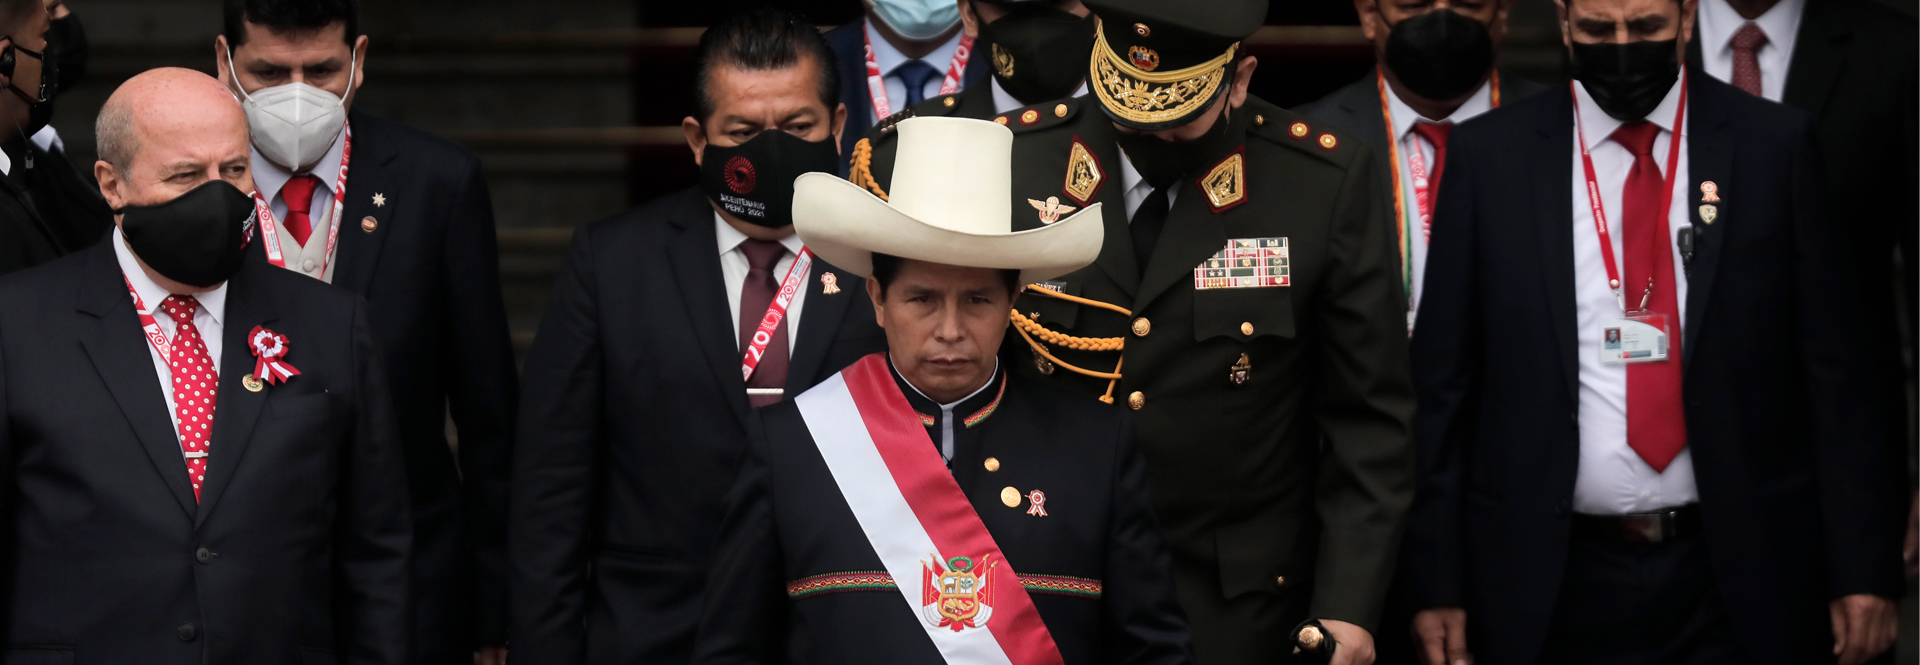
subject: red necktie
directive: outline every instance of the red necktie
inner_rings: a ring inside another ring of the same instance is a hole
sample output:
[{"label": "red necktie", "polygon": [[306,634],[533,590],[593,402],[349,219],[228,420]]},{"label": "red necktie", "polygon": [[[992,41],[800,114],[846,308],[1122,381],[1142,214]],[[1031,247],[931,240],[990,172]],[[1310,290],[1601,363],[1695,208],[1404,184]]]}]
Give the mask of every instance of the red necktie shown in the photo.
[{"label": "red necktie", "polygon": [[304,246],[312,232],[310,213],[313,193],[319,184],[319,179],[311,175],[300,175],[290,178],[280,191],[288,210],[286,229],[294,238],[299,245]]},{"label": "red necktie", "polygon": [[1665,316],[1670,353],[1666,361],[1629,364],[1627,368],[1627,417],[1629,446],[1656,471],[1663,471],[1686,445],[1687,438],[1682,398],[1681,340],[1668,210],[1661,209],[1665,183],[1651,150],[1660,127],[1642,120],[1621,126],[1612,137],[1635,156],[1623,193],[1623,247],[1625,280],[1621,287],[1628,309],[1637,309],[1645,296],[1645,310]]},{"label": "red necktie", "polygon": [[209,455],[211,430],[217,399],[218,374],[193,319],[200,305],[195,297],[174,295],[163,300],[163,309],[175,321],[176,325],[168,361],[171,372],[177,429],[196,503],[200,497]]},{"label": "red necktie", "polygon": [[[749,271],[742,285],[739,315],[740,351],[744,353],[779,289],[779,283],[772,272],[787,252],[785,246],[777,242],[749,239],[741,242],[740,249],[748,259]],[[784,389],[788,373],[789,351],[787,320],[783,319],[773,333],[756,368],[746,384],[748,388],[767,388]],[[750,406],[759,407],[782,401],[782,396],[749,394]]]},{"label": "red necktie", "polygon": [[1427,167],[1428,175],[1428,184],[1424,204],[1429,214],[1436,210],[1438,192],[1445,162],[1447,140],[1453,127],[1452,122],[1438,123],[1419,121],[1413,127],[1413,131],[1434,147],[1434,157]]},{"label": "red necktie", "polygon": [[1763,96],[1760,68],[1756,52],[1768,42],[1768,37],[1760,26],[1752,22],[1746,22],[1733,35],[1730,43],[1733,54],[1732,85],[1756,96]]}]

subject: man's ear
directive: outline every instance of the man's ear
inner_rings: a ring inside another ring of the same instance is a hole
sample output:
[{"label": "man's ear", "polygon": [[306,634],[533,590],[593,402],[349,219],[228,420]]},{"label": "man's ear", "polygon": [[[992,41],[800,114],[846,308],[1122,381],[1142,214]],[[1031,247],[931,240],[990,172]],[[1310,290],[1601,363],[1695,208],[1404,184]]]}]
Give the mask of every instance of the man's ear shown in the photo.
[{"label": "man's ear", "polygon": [[884,314],[885,306],[884,296],[878,280],[871,276],[865,279],[867,292],[872,302],[876,318],[876,324],[881,328],[885,329],[885,318]]},{"label": "man's ear", "polygon": [[365,59],[371,41],[367,35],[360,35],[354,45],[354,77],[350,84],[349,94],[356,92],[363,85],[366,75]]},{"label": "man's ear", "polygon": [[1241,58],[1237,63],[1234,84],[1228,101],[1230,108],[1238,108],[1243,106],[1248,96],[1248,92],[1252,76],[1257,67],[1257,58],[1249,55]]},{"label": "man's ear", "polygon": [[119,190],[123,184],[116,169],[106,161],[96,161],[94,171],[100,192],[102,196],[113,210],[118,210],[125,207],[125,201]]},{"label": "man's ear", "polygon": [[972,10],[972,3],[968,0],[956,0],[958,4],[958,11],[962,21],[964,35],[969,39],[976,39],[979,34],[979,20]]},{"label": "man's ear", "polygon": [[1568,10],[1565,0],[1554,0],[1555,7],[1563,40],[1563,45],[1567,50],[1571,51],[1571,37]]},{"label": "man's ear", "polygon": [[704,150],[708,142],[701,123],[692,116],[686,116],[682,122],[682,128],[687,142],[693,154],[696,165],[702,165],[702,161]]},{"label": "man's ear", "polygon": [[833,112],[832,127],[832,135],[836,150],[839,151],[842,144],[842,139],[848,112],[844,103],[837,104]]},{"label": "man's ear", "polygon": [[1680,51],[1679,58],[1683,63],[1686,59],[1687,44],[1691,41],[1697,16],[1697,0],[1683,0],[1681,10],[1680,32],[1677,36],[1677,47]]},{"label": "man's ear", "polygon": [[1360,21],[1364,37],[1370,41],[1378,41],[1380,36],[1388,30],[1377,10],[1377,0],[1353,0],[1353,4]]}]

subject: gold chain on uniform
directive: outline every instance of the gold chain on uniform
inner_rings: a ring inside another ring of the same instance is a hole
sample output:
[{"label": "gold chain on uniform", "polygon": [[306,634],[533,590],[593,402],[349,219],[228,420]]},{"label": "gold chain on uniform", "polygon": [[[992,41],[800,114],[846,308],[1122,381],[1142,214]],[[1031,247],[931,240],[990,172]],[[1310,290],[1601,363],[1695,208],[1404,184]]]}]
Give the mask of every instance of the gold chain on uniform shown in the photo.
[{"label": "gold chain on uniform", "polygon": [[[1044,345],[1034,339],[1035,335],[1045,342],[1075,350],[1100,352],[1124,350],[1124,337],[1100,338],[1071,336],[1048,329],[1015,309],[1009,313],[1015,329],[1029,344],[1033,351],[1056,366],[1083,375],[1110,380],[1106,393],[1098,399],[1106,403],[1113,403],[1112,393],[1122,376],[1120,372],[1125,355],[1118,360],[1112,373],[1084,369],[1063,361],[1051,354]],[[1058,292],[1038,284],[1029,284],[1027,293],[1065,300],[1079,304],[1111,310],[1132,317],[1130,310],[1111,304]]]},{"label": "gold chain on uniform", "polygon": [[889,199],[888,195],[878,184],[871,174],[872,144],[868,138],[862,138],[856,143],[851,160],[849,181],[858,186],[865,188],[884,201]]},{"label": "gold chain on uniform", "polygon": [[1091,58],[1096,80],[1092,89],[1106,107],[1129,121],[1144,123],[1162,123],[1182,118],[1201,105],[1207,103],[1225,79],[1225,69],[1240,45],[1237,41],[1220,56],[1195,66],[1166,72],[1153,73],[1135,67],[1113,51],[1105,39],[1103,29],[1097,19],[1096,42]]}]

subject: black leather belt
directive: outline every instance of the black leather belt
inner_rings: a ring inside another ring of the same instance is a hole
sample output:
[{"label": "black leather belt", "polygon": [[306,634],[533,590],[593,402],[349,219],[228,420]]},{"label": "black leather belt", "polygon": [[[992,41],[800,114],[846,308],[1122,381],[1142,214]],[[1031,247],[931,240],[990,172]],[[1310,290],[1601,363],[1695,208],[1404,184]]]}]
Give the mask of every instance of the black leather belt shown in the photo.
[{"label": "black leather belt", "polygon": [[1577,534],[1593,538],[1634,543],[1659,543],[1700,534],[1703,530],[1699,505],[1692,503],[1676,508],[1648,513],[1618,515],[1598,515],[1578,513],[1573,514],[1572,526]]}]

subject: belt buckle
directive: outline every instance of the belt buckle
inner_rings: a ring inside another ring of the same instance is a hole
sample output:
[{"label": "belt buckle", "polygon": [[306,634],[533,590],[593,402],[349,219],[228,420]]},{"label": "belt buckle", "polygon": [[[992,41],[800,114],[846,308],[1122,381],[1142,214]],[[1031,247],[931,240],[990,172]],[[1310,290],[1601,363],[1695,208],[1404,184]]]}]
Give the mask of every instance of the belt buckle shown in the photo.
[{"label": "belt buckle", "polygon": [[1665,541],[1665,514],[1659,513],[1652,514],[1631,514],[1621,516],[1620,520],[1622,536],[1625,540],[1632,542],[1659,543]]}]

